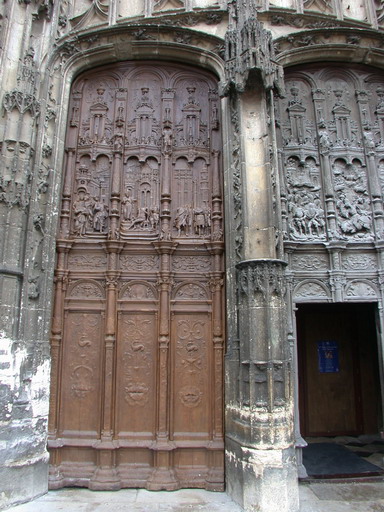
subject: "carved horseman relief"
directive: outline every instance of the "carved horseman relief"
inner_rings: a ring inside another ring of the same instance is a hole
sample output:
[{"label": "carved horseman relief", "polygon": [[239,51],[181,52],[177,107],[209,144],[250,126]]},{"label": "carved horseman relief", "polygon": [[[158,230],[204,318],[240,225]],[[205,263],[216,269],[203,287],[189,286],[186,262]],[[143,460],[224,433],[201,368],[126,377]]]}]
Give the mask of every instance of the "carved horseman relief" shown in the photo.
[{"label": "carved horseman relief", "polygon": [[[213,490],[223,490],[223,438],[222,379],[224,341],[223,310],[223,231],[219,103],[216,80],[209,74],[170,64],[162,65],[134,62],[94,71],[78,78],[72,87],[66,142],[66,157],[57,256],[55,303],[51,342],[53,358],[50,433],[51,469],[50,486],[55,489],[73,483],[96,489],[116,489],[122,487],[140,487],[173,490],[182,487],[200,487]],[[73,445],[82,447],[80,459],[73,456]]]},{"label": "carved horseman relief", "polygon": [[376,237],[381,240],[384,235],[381,214],[384,186],[383,130],[384,104],[384,87],[382,78],[361,69],[353,73],[330,67],[325,69],[292,73],[287,76],[287,99],[280,102],[277,117],[281,139],[280,166],[282,178],[282,207],[285,236],[287,240],[310,242],[326,240],[369,241]]}]

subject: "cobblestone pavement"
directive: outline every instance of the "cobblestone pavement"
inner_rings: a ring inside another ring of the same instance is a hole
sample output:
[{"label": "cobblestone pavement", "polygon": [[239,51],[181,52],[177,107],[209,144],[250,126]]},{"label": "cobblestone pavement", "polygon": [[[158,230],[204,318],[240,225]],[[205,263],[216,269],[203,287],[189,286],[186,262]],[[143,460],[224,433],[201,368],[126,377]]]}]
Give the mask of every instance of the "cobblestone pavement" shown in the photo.
[{"label": "cobblestone pavement", "polygon": [[[33,502],[9,508],[9,512],[241,512],[241,508],[237,505],[224,493],[216,493],[195,489],[187,489],[171,492],[152,492],[144,490],[126,489],[116,492],[95,492],[85,489],[63,489],[56,491],[51,491]],[[315,482],[300,484],[300,512],[384,512],[384,480],[369,482]]]}]

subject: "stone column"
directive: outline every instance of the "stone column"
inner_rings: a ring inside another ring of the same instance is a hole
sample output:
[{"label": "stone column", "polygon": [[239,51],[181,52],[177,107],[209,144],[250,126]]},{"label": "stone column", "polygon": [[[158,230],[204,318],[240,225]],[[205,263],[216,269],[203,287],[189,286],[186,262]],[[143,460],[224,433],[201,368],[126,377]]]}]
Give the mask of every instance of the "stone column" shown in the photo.
[{"label": "stone column", "polygon": [[263,512],[290,512],[298,510],[298,496],[297,473],[294,444],[293,399],[293,389],[291,375],[291,362],[287,331],[285,262],[276,258],[275,232],[280,228],[274,224],[273,199],[276,192],[271,181],[271,164],[269,163],[267,109],[264,92],[259,83],[254,85],[237,97],[240,124],[242,203],[241,209],[243,232],[242,253],[245,257],[236,265],[239,344],[239,389],[236,406],[227,410],[227,434],[226,445],[227,467],[227,488],[230,495],[248,511],[257,509]]}]

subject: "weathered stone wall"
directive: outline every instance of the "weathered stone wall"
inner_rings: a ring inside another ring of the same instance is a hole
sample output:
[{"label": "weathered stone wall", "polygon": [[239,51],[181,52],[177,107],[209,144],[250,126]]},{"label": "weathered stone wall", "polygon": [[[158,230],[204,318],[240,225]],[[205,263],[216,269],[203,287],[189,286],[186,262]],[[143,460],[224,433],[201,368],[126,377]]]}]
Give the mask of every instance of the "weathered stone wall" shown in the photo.
[{"label": "weathered stone wall", "polygon": [[[297,510],[296,473],[293,450],[292,383],[288,339],[293,350],[292,307],[288,300],[288,322],[281,292],[252,290],[238,277],[243,274],[253,283],[256,275],[269,275],[266,269],[277,267],[284,289],[283,219],[293,222],[279,200],[282,175],[278,173],[279,152],[275,128],[275,104],[283,93],[282,66],[313,62],[323,65],[325,60],[370,64],[380,70],[383,60],[382,26],[384,22],[384,2],[373,1],[277,0],[273,1],[197,0],[17,0],[0,4],[1,43],[0,48],[1,73],[0,78],[2,113],[0,120],[1,147],[0,176],[1,289],[0,308],[0,460],[4,461],[0,470],[0,507],[33,498],[47,490],[47,461],[46,442],[50,364],[49,335],[52,310],[52,290],[57,219],[64,155],[64,141],[70,85],[79,72],[102,64],[131,59],[157,59],[186,62],[215,72],[222,84],[222,115],[224,122],[223,156],[224,160],[227,263],[228,352],[226,370],[228,490],[248,510]],[[307,286],[303,264],[310,256],[313,275],[325,297],[364,298],[380,286],[379,299],[383,296],[381,267],[366,275],[365,284],[345,288],[344,272],[361,272],[376,250],[359,245],[356,258],[353,247],[345,248],[345,241],[329,249],[332,263],[332,280],[325,287],[322,273],[328,273],[328,253],[316,246],[303,255],[306,240],[285,240],[288,253],[288,291],[304,298],[313,297],[314,284]],[[263,382],[263,372],[285,384],[278,401],[256,402],[260,395],[274,396],[275,388],[248,392],[246,385],[259,372],[256,382]],[[265,327],[273,314],[280,328],[271,335],[279,353],[259,355],[266,334],[254,323],[258,317]],[[285,481],[281,502],[272,504],[275,484]],[[291,271],[300,264],[302,286],[297,293]],[[383,220],[378,200],[371,214],[378,226]],[[257,440],[265,423],[269,438],[264,445]],[[253,325],[255,333],[243,329]],[[375,240],[380,253],[382,242]]]}]

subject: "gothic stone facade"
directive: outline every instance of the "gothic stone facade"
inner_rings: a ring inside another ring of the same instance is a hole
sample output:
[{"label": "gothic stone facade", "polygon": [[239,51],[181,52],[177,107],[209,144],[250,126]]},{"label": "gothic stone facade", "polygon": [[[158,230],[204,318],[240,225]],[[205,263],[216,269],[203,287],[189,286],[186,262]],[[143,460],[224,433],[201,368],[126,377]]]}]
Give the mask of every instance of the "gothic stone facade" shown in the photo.
[{"label": "gothic stone facade", "polygon": [[[195,486],[227,491],[245,510],[292,512],[298,511],[298,474],[302,474],[295,310],[300,303],[375,303],[381,326],[384,288],[384,100],[383,43],[384,3],[379,0],[119,0],[19,0],[0,4],[1,44],[1,103],[0,224],[1,234],[0,441],[0,507],[34,498],[52,488],[75,484],[103,490],[139,485],[153,490]],[[378,366],[382,376],[382,341],[379,337]]]}]

